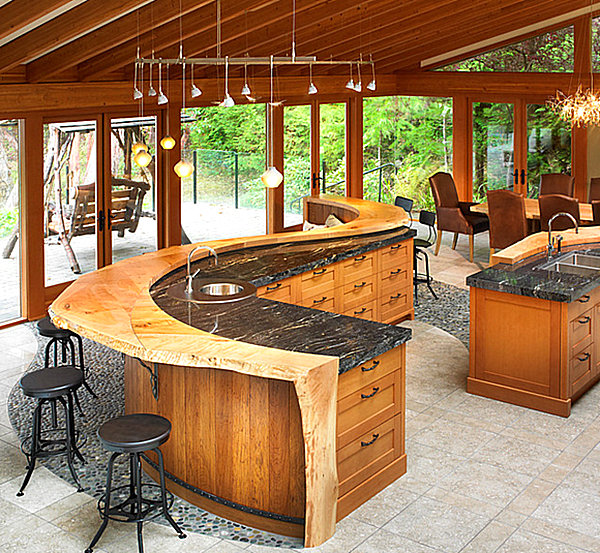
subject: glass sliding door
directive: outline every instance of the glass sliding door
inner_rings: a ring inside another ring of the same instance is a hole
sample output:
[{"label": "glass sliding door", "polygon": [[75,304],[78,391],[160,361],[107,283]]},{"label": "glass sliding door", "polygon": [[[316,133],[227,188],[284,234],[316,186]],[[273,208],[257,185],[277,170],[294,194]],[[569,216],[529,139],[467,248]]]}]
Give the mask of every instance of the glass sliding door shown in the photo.
[{"label": "glass sliding door", "polygon": [[319,104],[320,112],[320,127],[319,148],[321,167],[321,188],[328,194],[346,196],[346,190],[346,103]]},{"label": "glass sliding door", "polygon": [[[143,117],[115,118],[111,119],[111,170],[112,182],[106,187],[110,189],[110,211],[107,215],[107,230],[111,230],[112,252],[112,262],[157,250],[157,236],[156,203],[157,199],[156,186],[156,117]],[[149,156],[140,166],[134,160],[138,144],[145,144]]]},{"label": "glass sliding door", "polygon": [[473,102],[472,107],[473,135],[473,202],[486,202],[486,190],[499,189],[514,189],[515,179],[514,173],[515,169],[514,140],[515,133],[514,118],[514,104],[507,103]]},{"label": "glass sliding door", "polygon": [[44,243],[45,285],[48,286],[71,281],[79,275],[97,269],[96,204],[97,172],[96,152],[97,148],[97,121],[81,121],[48,123],[43,126],[44,140]]},{"label": "glass sliding door", "polygon": [[549,173],[560,173],[571,174],[571,128],[569,124],[558,117],[551,107],[544,104],[527,104],[527,197],[537,198],[539,193],[540,179],[542,174]]},{"label": "glass sliding door", "polygon": [[311,131],[311,105],[284,106],[284,228],[303,223],[303,197],[310,195],[311,173],[311,149],[310,145]]},{"label": "glass sliding door", "polygon": [[18,120],[0,120],[0,251],[2,255],[0,259],[0,273],[2,277],[0,288],[0,324],[19,318],[21,314],[20,249],[19,239],[20,221],[20,137]]}]

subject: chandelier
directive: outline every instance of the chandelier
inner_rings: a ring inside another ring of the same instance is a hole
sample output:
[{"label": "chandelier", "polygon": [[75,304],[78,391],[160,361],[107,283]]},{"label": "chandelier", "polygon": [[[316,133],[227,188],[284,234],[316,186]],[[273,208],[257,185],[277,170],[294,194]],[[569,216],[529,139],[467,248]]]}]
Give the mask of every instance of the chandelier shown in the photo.
[{"label": "chandelier", "polygon": [[[169,100],[162,88],[162,70],[165,65],[168,71],[171,66],[181,66],[183,77],[183,103],[185,107],[186,83],[186,67],[190,68],[190,95],[195,98],[201,95],[202,91],[194,82],[194,67],[199,66],[224,66],[225,70],[224,86],[225,90],[224,100],[217,104],[222,107],[232,107],[236,103],[229,90],[229,66],[244,66],[244,84],[240,95],[253,102],[247,76],[247,66],[267,66],[270,71],[270,107],[280,104],[273,101],[273,74],[275,66],[303,66],[308,68],[309,77],[307,94],[314,95],[319,91],[313,81],[313,66],[350,66],[350,79],[345,87],[358,93],[362,92],[361,73],[361,66],[371,67],[372,77],[366,88],[371,91],[376,91],[375,67],[371,56],[368,62],[362,59],[362,54],[359,60],[317,60],[316,56],[296,56],[296,0],[293,0],[292,15],[292,39],[290,56],[271,56],[252,57],[247,55],[242,57],[230,57],[221,55],[221,0],[216,0],[216,56],[200,58],[185,57],[183,53],[182,12],[180,1],[179,28],[179,56],[175,58],[154,57],[154,49],[150,58],[140,56],[139,45],[135,61],[133,98],[142,104],[144,96],[144,68],[148,66],[149,80],[148,97],[157,96],[159,105],[168,104]],[[278,187],[284,176],[274,167],[273,158],[272,136],[270,136],[268,155],[267,169],[262,176],[262,180],[266,187]],[[181,177],[188,176],[190,163],[182,159],[175,167],[175,172]],[[172,149],[176,143],[166,130],[168,135],[159,142],[164,149]],[[158,76],[159,92],[158,96],[152,84],[153,68],[158,65]],[[358,81],[354,84],[352,72],[353,65],[356,66]],[[272,120],[271,122],[270,135],[272,135]]]}]

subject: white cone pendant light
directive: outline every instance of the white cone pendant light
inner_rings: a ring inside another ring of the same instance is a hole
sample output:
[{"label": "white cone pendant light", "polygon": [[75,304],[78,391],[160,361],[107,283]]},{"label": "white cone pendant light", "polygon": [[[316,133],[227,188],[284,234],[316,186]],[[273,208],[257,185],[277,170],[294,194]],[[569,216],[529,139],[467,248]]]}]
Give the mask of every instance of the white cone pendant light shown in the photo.
[{"label": "white cone pendant light", "polygon": [[148,95],[149,97],[153,97],[157,95],[157,93],[154,87],[153,86],[153,64],[150,64],[150,75],[149,84]]},{"label": "white cone pendant light", "polygon": [[162,89],[162,65],[163,64],[159,63],[159,90],[158,99],[157,101],[158,105],[163,105],[167,103],[168,103],[168,99],[166,95],[164,93]]},{"label": "white cone pendant light", "polygon": [[375,68],[374,63],[371,58],[372,75],[372,79],[367,86],[367,89],[371,91],[375,91],[376,89],[376,85]]},{"label": "white cone pendant light", "polygon": [[318,91],[316,86],[314,85],[312,75],[312,65],[309,65],[309,74],[310,82],[308,90],[308,95],[313,95],[317,93]]},{"label": "white cone pendant light", "polygon": [[192,98],[196,98],[202,95],[202,90],[198,87],[196,85],[194,79],[194,66],[192,63],[191,70],[191,94]]},{"label": "white cone pendant light", "polygon": [[228,81],[229,59],[227,55],[225,58],[225,96],[223,100],[219,105],[222,107],[233,107],[235,104],[235,102],[229,93],[228,86]]},{"label": "white cone pendant light", "polygon": [[[134,73],[134,82],[133,99],[135,100],[139,100],[143,97],[143,93],[139,90],[138,85],[138,68],[139,64],[137,63],[135,64]],[[143,71],[143,64],[140,68],[141,71]],[[143,82],[143,78],[139,79]]]},{"label": "white cone pendant light", "polygon": [[247,65],[244,65],[244,84],[241,93],[244,96],[251,96],[251,90],[248,84],[247,79]]}]

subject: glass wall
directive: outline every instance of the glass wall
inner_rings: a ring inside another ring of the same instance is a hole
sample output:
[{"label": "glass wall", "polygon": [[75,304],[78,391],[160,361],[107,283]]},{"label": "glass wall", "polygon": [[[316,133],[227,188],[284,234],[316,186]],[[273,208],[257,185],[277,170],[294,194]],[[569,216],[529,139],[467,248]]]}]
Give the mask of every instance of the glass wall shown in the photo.
[{"label": "glass wall", "polygon": [[393,203],[397,195],[413,199],[417,209],[434,207],[427,178],[439,171],[452,172],[452,100],[448,98],[391,96],[388,97],[365,98],[363,104],[364,129],[363,134],[363,186],[365,199]]},{"label": "glass wall", "polygon": [[182,229],[192,242],[223,238],[264,234],[266,230],[266,192],[260,178],[265,169],[266,142],[265,127],[265,104],[255,105],[238,105],[228,108],[218,106],[186,109],[182,116],[182,155],[195,166],[193,174],[182,180]]},{"label": "glass wall", "polygon": [[571,125],[558,117],[548,105],[528,104],[527,109],[527,179],[528,185],[527,196],[538,198],[541,175],[547,173],[558,173],[571,174]]},{"label": "glass wall", "polygon": [[0,273],[2,277],[0,285],[0,323],[19,318],[21,314],[20,274],[20,251],[19,236],[20,214],[20,149],[19,120],[0,120],[0,250],[2,254],[0,261]]},{"label": "glass wall", "polygon": [[334,103],[332,104],[320,104],[320,128],[319,147],[321,170],[321,186],[327,194],[346,196],[346,153],[345,149],[346,143],[345,137],[346,129],[346,103]]},{"label": "glass wall", "polygon": [[[145,117],[143,118],[120,118],[111,120],[111,172],[112,173],[110,227],[112,231],[112,258],[114,262],[157,249],[156,195],[156,117]],[[145,144],[151,159],[147,166],[142,167],[134,162],[133,144]]]},{"label": "glass wall", "polygon": [[305,105],[284,107],[284,227],[303,223],[303,197],[310,194],[311,172],[311,154],[310,143],[311,121],[311,106]]},{"label": "glass wall", "polygon": [[72,280],[79,274],[86,273],[96,269],[96,262],[95,193],[97,173],[96,168],[96,121],[78,121],[74,122],[45,124],[43,129],[44,137],[44,238],[45,284],[48,286]]},{"label": "glass wall", "polygon": [[514,105],[510,103],[473,102],[473,202],[486,202],[486,190],[501,189],[514,189]]}]

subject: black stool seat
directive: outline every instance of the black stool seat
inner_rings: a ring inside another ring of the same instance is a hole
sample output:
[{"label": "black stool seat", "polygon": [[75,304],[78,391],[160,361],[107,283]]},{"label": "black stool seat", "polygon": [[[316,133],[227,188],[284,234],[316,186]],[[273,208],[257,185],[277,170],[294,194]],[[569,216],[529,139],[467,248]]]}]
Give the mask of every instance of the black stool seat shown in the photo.
[{"label": "black stool seat", "polygon": [[416,238],[414,240],[414,246],[418,248],[425,248],[429,247],[433,244],[432,243],[424,239]]},{"label": "black stool seat", "polygon": [[152,414],[131,414],[112,419],[103,424],[98,430],[98,436],[106,449],[110,451],[128,453],[148,451],[157,448],[168,440],[172,428],[171,424],[166,418]]},{"label": "black stool seat", "polygon": [[40,335],[50,338],[59,338],[65,339],[70,337],[74,335],[70,330],[65,329],[61,329],[55,326],[52,322],[49,316],[47,316],[37,322],[36,326]]},{"label": "black stool seat", "polygon": [[61,366],[50,369],[43,369],[30,372],[23,376],[20,381],[20,386],[24,394],[30,397],[37,398],[44,398],[48,399],[60,397],[71,391],[75,390],[81,386],[83,382],[83,372],[71,366]]}]

